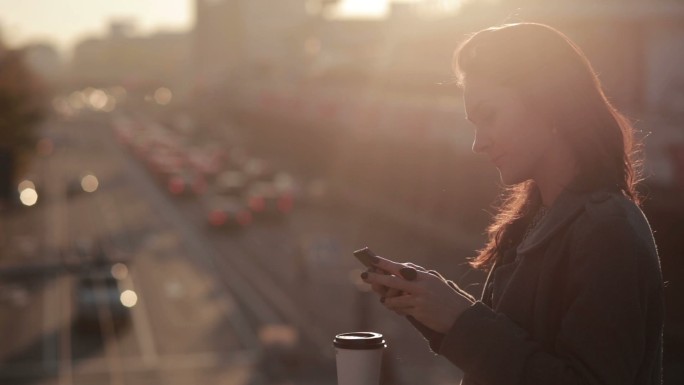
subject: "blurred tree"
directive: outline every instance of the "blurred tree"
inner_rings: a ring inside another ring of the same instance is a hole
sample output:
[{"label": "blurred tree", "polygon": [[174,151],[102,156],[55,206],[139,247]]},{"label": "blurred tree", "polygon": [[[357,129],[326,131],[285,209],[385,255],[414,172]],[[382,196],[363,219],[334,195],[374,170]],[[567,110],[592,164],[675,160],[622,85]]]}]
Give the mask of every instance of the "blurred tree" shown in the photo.
[{"label": "blurred tree", "polygon": [[34,151],[36,140],[35,127],[41,122],[45,115],[45,103],[46,95],[45,88],[39,78],[33,74],[25,64],[23,51],[5,49],[0,43],[0,170],[0,205],[7,202],[12,198],[13,192],[14,177],[17,173],[17,167],[21,167],[27,163]]}]

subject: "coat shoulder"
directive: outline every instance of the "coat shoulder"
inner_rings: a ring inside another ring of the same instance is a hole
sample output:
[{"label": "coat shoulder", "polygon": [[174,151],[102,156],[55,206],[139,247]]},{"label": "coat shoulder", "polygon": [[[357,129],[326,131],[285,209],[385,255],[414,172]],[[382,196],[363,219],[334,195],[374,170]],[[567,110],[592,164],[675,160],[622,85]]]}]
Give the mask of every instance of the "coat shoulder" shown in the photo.
[{"label": "coat shoulder", "polygon": [[580,218],[585,226],[594,227],[616,226],[615,230],[632,231],[651,234],[651,229],[644,214],[637,204],[623,194],[614,192],[599,191],[590,194],[585,204],[584,215]]},{"label": "coat shoulder", "polygon": [[620,193],[606,192],[602,191],[591,193],[585,204],[585,209],[576,222],[576,233],[579,237],[592,241],[592,243],[615,242],[621,243],[623,247],[628,247],[645,254],[658,257],[652,230],[644,213],[635,202]]}]

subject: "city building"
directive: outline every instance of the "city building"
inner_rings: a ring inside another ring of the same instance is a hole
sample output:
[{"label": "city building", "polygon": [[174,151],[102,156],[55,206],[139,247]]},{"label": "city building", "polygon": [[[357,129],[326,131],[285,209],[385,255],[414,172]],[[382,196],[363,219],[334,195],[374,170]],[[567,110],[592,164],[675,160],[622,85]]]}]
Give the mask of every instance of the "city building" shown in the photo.
[{"label": "city building", "polygon": [[131,88],[153,86],[181,87],[187,80],[189,73],[192,43],[189,34],[176,32],[160,32],[147,36],[142,36],[134,34],[134,26],[127,23],[115,22],[110,25],[109,34],[103,38],[93,38],[83,41],[76,46],[70,66],[69,77],[70,83],[77,86],[106,86],[119,85]]},{"label": "city building", "polygon": [[31,70],[47,82],[53,84],[61,80],[62,80],[64,68],[63,61],[55,47],[48,44],[32,44],[22,48],[24,52],[24,60]]},{"label": "city building", "polygon": [[265,79],[276,79],[295,74],[301,66],[305,58],[305,42],[307,38],[306,30],[316,18],[308,12],[305,0],[280,0],[276,2],[264,0],[196,0],[196,21],[194,33],[194,63],[197,85],[201,87],[216,87],[229,81],[245,77]]}]

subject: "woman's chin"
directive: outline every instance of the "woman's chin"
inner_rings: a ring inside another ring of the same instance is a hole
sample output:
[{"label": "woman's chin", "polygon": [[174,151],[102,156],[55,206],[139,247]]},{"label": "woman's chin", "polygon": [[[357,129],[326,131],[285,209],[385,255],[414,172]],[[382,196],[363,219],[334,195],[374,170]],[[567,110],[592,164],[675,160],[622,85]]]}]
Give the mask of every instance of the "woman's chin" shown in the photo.
[{"label": "woman's chin", "polygon": [[506,185],[513,185],[521,183],[526,181],[530,179],[529,178],[525,178],[519,175],[516,175],[508,172],[502,171],[500,167],[499,169],[500,179],[503,184]]}]

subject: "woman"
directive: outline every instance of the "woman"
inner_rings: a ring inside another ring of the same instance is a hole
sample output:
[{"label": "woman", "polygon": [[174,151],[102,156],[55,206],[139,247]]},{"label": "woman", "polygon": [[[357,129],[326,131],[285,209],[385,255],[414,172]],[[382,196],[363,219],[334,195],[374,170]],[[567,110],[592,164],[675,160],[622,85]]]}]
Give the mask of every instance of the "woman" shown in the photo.
[{"label": "woman", "polygon": [[481,299],[477,300],[434,271],[377,257],[374,268],[362,274],[387,308],[407,317],[429,341],[431,349],[464,370],[463,384],[497,385],[502,384],[661,384],[662,373],[662,326],[664,316],[660,265],[650,227],[638,205],[635,145],[630,124],[607,100],[597,78],[585,56],[565,35],[550,27],[529,22],[489,28],[472,35],[457,50],[453,64],[463,90],[467,119],[476,126],[473,151],[487,155],[499,170],[502,181],[508,186],[506,198],[488,231],[488,242],[471,263],[476,268],[490,269]]}]

